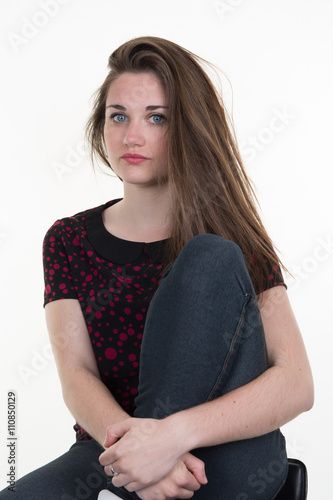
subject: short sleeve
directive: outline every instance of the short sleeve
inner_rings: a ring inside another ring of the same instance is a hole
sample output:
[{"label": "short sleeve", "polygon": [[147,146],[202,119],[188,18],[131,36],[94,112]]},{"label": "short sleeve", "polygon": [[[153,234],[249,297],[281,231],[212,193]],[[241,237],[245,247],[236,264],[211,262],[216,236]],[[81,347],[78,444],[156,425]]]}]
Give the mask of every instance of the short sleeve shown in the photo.
[{"label": "short sleeve", "polygon": [[73,282],[70,259],[66,251],[66,246],[61,235],[61,223],[58,219],[50,228],[45,235],[43,242],[43,260],[44,282],[44,299],[43,308],[48,303],[55,300],[70,298],[78,298]]},{"label": "short sleeve", "polygon": [[264,278],[261,292],[267,290],[276,286],[284,286],[287,290],[287,285],[285,284],[281,269],[278,265],[266,259],[266,262],[267,274]]}]

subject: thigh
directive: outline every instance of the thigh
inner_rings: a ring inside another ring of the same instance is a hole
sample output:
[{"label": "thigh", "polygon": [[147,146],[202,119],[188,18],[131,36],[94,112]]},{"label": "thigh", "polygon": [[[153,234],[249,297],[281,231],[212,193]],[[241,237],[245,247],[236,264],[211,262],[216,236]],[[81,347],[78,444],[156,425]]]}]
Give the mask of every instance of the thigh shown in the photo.
[{"label": "thigh", "polygon": [[109,482],[110,478],[105,474],[104,469],[99,463],[99,456],[104,450],[95,440],[89,441],[81,441],[77,442],[64,454],[48,464],[28,474],[17,481],[15,487],[15,493],[6,489],[0,492],[0,496],[1,500],[11,499],[22,500],[70,500],[84,499],[89,500],[97,500],[99,492],[107,489],[114,492],[118,497],[126,499],[131,498],[117,488],[113,487]]},{"label": "thigh", "polygon": [[[173,266],[165,275],[150,305],[144,332],[140,362],[139,391],[135,416],[161,418],[221,396],[251,381],[262,374],[268,367],[267,353],[264,332],[256,296],[240,249],[233,243],[213,235],[202,235],[191,240],[184,248]],[[193,497],[199,500],[244,500],[261,495],[262,500],[272,499],[287,474],[287,464],[284,439],[279,430],[260,437],[193,451],[205,462],[208,481]]]},{"label": "thigh", "polygon": [[148,310],[144,332],[140,359],[139,392],[137,398],[135,416],[161,418],[175,412],[200,404],[217,397],[256,378],[267,368],[267,355],[263,328],[254,290],[240,249],[233,243],[213,235],[200,235],[187,243],[172,267],[164,276]]}]

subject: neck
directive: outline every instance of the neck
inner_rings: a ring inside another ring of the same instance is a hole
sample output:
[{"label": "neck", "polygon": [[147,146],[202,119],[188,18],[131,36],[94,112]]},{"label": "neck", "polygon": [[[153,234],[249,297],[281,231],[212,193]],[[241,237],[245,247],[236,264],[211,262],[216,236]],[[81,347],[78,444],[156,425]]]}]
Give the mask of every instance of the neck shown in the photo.
[{"label": "neck", "polygon": [[166,186],[160,186],[152,188],[142,187],[124,184],[124,199],[113,207],[117,210],[117,217],[123,228],[128,228],[128,230],[137,236],[141,234],[148,237],[150,234],[152,239],[163,239],[169,237],[168,225],[171,208],[171,200],[169,190]]}]

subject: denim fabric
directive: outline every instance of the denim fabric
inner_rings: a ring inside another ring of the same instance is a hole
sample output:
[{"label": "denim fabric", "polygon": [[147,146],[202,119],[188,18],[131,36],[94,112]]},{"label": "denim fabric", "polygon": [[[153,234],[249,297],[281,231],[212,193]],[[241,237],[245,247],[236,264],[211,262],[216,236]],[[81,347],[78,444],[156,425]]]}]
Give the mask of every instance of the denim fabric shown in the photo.
[{"label": "denim fabric", "polygon": [[[166,271],[149,308],[144,331],[140,364],[139,391],[135,416],[160,418],[216,398],[255,379],[268,368],[267,354],[264,333],[256,296],[240,249],[236,244],[214,235],[205,234],[191,239],[183,248],[174,264]],[[288,469],[284,438],[280,430],[259,437],[192,451],[205,462],[208,483],[192,496],[196,500],[246,500],[251,499],[272,500],[284,483]],[[68,500],[83,498],[93,500],[97,498],[98,491],[109,488],[125,500],[138,498],[135,494],[106,485],[107,479],[98,461],[102,448],[94,441],[78,442],[63,456],[23,478],[17,482],[15,495],[4,491],[0,493],[0,499],[15,498],[19,500],[59,499]]]},{"label": "denim fabric", "polygon": [[122,496],[120,490],[108,484],[110,478],[104,473],[104,469],[99,463],[99,456],[103,452],[103,448],[94,440],[88,441],[79,441],[74,444],[68,452],[46,465],[28,474],[16,482],[15,493],[6,489],[0,492],[0,500],[96,500],[100,491],[104,489],[109,489],[125,500],[128,496]]},{"label": "denim fabric", "polygon": [[[167,270],[148,310],[142,347],[139,386],[135,416],[160,418],[216,398],[253,380],[268,368],[267,352],[263,327],[256,297],[241,250],[236,244],[214,235],[205,234],[191,239],[184,247],[172,267]],[[193,495],[195,500],[243,500],[255,498],[271,500],[284,482],[288,469],[284,437],[277,430],[260,437],[197,450],[193,453],[205,462],[208,483]]]}]

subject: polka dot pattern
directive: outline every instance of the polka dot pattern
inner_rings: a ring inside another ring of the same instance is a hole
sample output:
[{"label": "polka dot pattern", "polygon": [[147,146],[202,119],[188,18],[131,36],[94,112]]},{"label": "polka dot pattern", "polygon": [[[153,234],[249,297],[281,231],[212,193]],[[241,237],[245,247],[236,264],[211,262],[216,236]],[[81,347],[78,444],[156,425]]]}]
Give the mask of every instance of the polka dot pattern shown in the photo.
[{"label": "polka dot pattern", "polygon": [[[135,398],[138,388],[138,375],[141,345],[146,315],[151,300],[157,288],[162,275],[162,268],[154,243],[150,244],[136,243],[118,239],[106,231],[102,221],[102,211],[118,200],[114,200],[103,205],[57,221],[51,227],[46,234],[43,243],[43,257],[45,286],[44,305],[53,301],[69,298],[78,300],[86,323],[101,379],[125,411],[133,415],[135,407]],[[279,268],[273,268],[267,263],[269,270],[269,281],[267,288],[283,283]],[[87,432],[76,423],[75,428],[77,440],[92,439]]]},{"label": "polka dot pattern", "polygon": [[[138,384],[138,371],[142,338],[146,313],[161,276],[162,266],[151,258],[144,247],[138,259],[132,263],[120,264],[108,261],[97,254],[90,241],[85,222],[89,218],[90,209],[75,216],[56,221],[48,231],[44,239],[43,254],[45,285],[45,294],[44,305],[55,300],[70,298],[79,300],[83,315],[85,319],[101,378],[118,402],[129,414],[133,415]],[[91,439],[89,435],[76,423],[75,427],[77,440]]]}]

